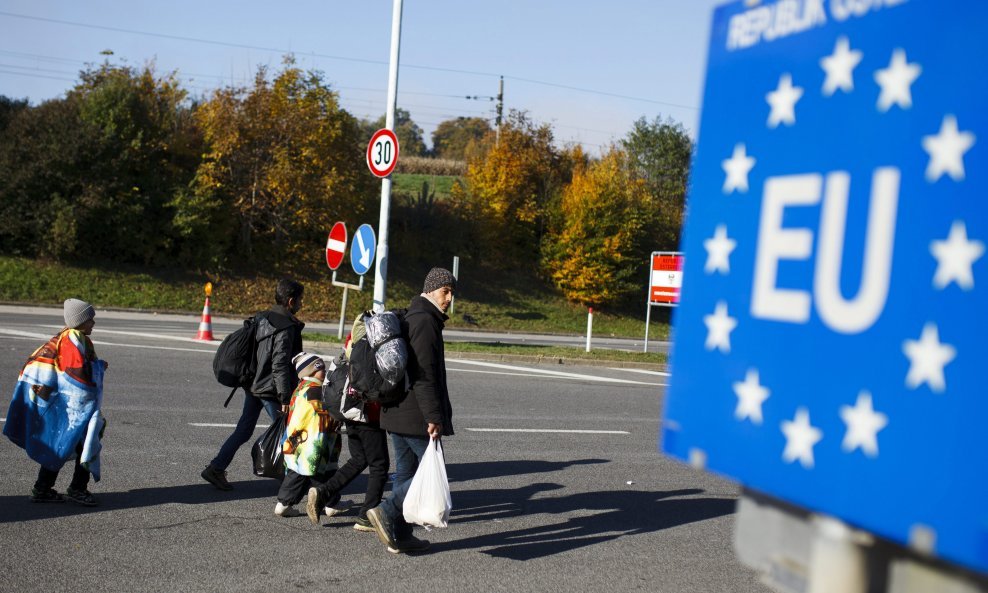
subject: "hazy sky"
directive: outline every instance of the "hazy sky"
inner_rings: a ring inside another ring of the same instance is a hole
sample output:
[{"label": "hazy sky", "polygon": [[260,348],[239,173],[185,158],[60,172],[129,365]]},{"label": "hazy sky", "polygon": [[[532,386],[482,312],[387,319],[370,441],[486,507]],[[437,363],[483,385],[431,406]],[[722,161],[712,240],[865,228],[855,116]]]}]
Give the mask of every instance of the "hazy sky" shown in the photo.
[{"label": "hazy sky", "polygon": [[[439,122],[458,116],[493,117],[494,103],[486,98],[497,94],[499,75],[505,78],[505,107],[527,111],[535,120],[552,124],[559,143],[582,142],[591,153],[624,136],[638,117],[670,116],[694,134],[698,121],[712,9],[726,0],[613,0],[607,3],[581,0],[502,0],[494,3],[463,0],[404,0],[398,102],[429,135]],[[113,51],[112,62],[141,65],[153,59],[159,72],[175,71],[192,95],[205,95],[219,86],[246,83],[262,63],[279,69],[283,54],[292,51],[301,67],[321,70],[348,110],[361,118],[378,118],[385,110],[392,13],[392,0],[262,2],[254,0],[171,0],[164,2],[92,0],[0,0],[0,94],[37,103],[64,95],[86,63],[102,62],[101,50]]]}]

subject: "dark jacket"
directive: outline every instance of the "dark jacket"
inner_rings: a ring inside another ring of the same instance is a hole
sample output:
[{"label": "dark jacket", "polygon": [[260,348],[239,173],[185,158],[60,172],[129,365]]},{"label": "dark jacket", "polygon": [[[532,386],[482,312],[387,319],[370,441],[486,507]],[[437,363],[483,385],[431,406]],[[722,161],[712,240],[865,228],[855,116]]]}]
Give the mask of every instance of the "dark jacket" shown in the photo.
[{"label": "dark jacket", "polygon": [[275,399],[287,405],[298,382],[297,376],[292,360],[295,355],[302,351],[302,330],[304,323],[298,320],[288,309],[281,305],[275,305],[270,310],[259,313],[255,316],[258,323],[256,335],[257,345],[257,369],[251,391],[255,396],[267,399]]},{"label": "dark jacket", "polygon": [[382,408],[380,424],[381,428],[394,433],[417,436],[426,436],[429,422],[443,425],[443,436],[453,435],[452,412],[447,385],[442,331],[447,317],[428,298],[417,296],[412,299],[405,317],[409,342],[409,352],[407,368],[410,389],[403,399],[396,403]]}]

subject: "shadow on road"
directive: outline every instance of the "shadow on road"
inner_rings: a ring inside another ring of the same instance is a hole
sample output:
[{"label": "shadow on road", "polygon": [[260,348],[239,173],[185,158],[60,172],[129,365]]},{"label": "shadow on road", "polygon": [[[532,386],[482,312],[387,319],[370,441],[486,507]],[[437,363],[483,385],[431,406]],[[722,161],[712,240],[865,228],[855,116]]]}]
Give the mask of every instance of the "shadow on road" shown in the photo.
[{"label": "shadow on road", "polygon": [[470,463],[447,463],[447,470],[448,478],[451,483],[507,476],[533,474],[540,474],[563,470],[573,466],[609,463],[607,459],[582,459],[580,460],[562,461],[558,462],[537,460],[507,460]]},{"label": "shadow on road", "polygon": [[192,505],[260,498],[269,498],[273,501],[277,494],[279,483],[269,479],[232,482],[235,490],[223,492],[205,483],[165,487],[144,488],[113,492],[100,492],[98,486],[92,490],[101,503],[96,507],[83,507],[71,502],[38,504],[30,502],[27,494],[20,496],[0,496],[0,523],[31,521],[59,516],[105,511],[150,507],[171,503]]},{"label": "shadow on road", "polygon": [[696,488],[663,492],[627,491],[605,491],[582,493],[566,496],[544,496],[549,492],[564,488],[558,483],[536,483],[518,489],[496,490],[454,491],[451,522],[503,521],[523,515],[573,515],[562,521],[453,541],[433,544],[433,551],[482,548],[481,552],[492,556],[516,560],[527,560],[544,557],[631,535],[648,533],[734,513],[735,503],[733,499],[704,497],[686,498],[705,492]]}]

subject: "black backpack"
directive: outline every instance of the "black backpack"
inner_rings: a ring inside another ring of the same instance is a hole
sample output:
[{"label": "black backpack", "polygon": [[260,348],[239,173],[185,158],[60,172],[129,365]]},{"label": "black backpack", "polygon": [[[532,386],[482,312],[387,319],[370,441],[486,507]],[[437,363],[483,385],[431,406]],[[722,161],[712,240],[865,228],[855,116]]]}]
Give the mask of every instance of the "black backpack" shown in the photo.
[{"label": "black backpack", "polygon": [[213,371],[216,378],[219,383],[232,389],[223,406],[227,407],[237,388],[243,387],[246,391],[253,382],[256,372],[256,343],[257,321],[255,317],[250,317],[244,321],[243,326],[225,337],[216,351],[213,362]]}]

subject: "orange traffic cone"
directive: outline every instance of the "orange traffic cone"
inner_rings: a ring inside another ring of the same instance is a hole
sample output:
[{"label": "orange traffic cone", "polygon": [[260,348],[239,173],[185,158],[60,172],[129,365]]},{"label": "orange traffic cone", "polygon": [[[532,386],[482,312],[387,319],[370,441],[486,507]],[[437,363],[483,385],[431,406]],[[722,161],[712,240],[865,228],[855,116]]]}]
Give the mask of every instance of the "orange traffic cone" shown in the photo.
[{"label": "orange traffic cone", "polygon": [[214,339],[211,326],[210,299],[207,294],[205,301],[202,317],[199,327],[198,333],[195,340],[200,341],[213,341]]}]

